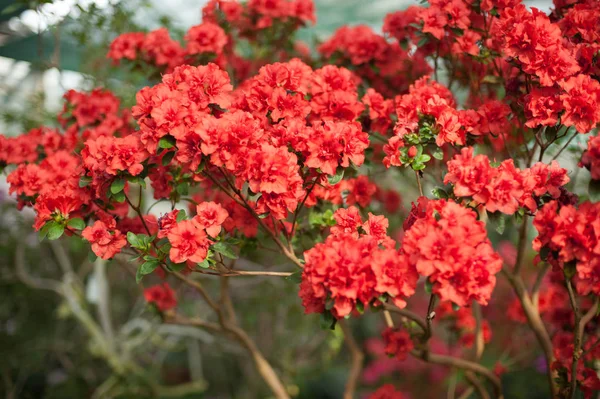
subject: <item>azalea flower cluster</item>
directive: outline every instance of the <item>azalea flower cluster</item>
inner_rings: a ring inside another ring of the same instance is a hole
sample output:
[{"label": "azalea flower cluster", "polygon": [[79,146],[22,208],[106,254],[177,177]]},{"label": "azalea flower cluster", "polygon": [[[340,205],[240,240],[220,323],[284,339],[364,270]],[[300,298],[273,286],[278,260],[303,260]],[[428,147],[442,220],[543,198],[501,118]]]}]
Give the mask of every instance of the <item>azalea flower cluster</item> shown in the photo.
[{"label": "azalea flower cluster", "polygon": [[282,36],[278,39],[292,52],[289,48],[294,43],[291,37],[297,29],[309,23],[315,23],[314,6],[313,0],[289,0],[267,1],[261,0],[242,2],[231,0],[211,0],[202,8],[203,23],[190,27],[185,35],[183,44],[171,38],[167,28],[160,28],[148,33],[138,32],[131,32],[120,35],[111,43],[107,58],[112,59],[115,65],[125,60],[143,68],[149,66],[157,68],[159,72],[172,72],[175,67],[187,64],[204,64],[208,62],[214,62],[222,68],[230,68],[237,78],[245,79],[266,61],[242,58],[237,52],[235,44],[243,39],[261,42],[265,41],[265,47],[277,32]]},{"label": "azalea flower cluster", "polygon": [[589,139],[586,151],[585,150],[583,154],[580,162],[580,166],[587,168],[590,172],[592,180],[600,180],[600,136],[593,136],[589,138]]},{"label": "azalea flower cluster", "polygon": [[393,135],[383,149],[386,155],[383,161],[386,167],[411,164],[415,170],[421,170],[431,157],[425,154],[426,158],[421,162],[417,162],[423,166],[417,169],[415,162],[420,154],[417,149],[431,144],[440,147],[447,145],[463,146],[468,143],[481,142],[484,137],[488,137],[492,140],[509,132],[511,128],[511,110],[505,103],[495,100],[489,100],[483,103],[478,109],[458,110],[455,99],[448,88],[428,77],[424,77],[416,81],[409,89],[408,93],[397,97],[395,101],[397,120]]},{"label": "azalea flower cluster", "polygon": [[502,260],[492,247],[483,222],[478,220],[475,212],[451,200],[433,200],[422,204],[420,209],[416,207],[416,214],[404,236],[402,243],[402,252],[409,265],[416,268],[419,274],[427,277],[433,293],[439,296],[442,301],[450,301],[459,306],[467,306],[473,300],[484,305],[488,303],[496,283],[496,274],[502,269]]},{"label": "azalea flower cluster", "polygon": [[354,27],[344,26],[338,29],[333,36],[319,46],[318,51],[328,62],[334,62],[355,70],[357,74],[370,83],[374,89],[389,96],[401,93],[416,79],[429,73],[431,69],[425,60],[424,53],[418,50],[410,53],[396,41],[389,41],[384,37],[374,32],[369,26],[361,25]]},{"label": "azalea flower cluster", "polygon": [[543,206],[536,215],[533,223],[539,234],[533,241],[533,248],[540,253],[542,259],[563,270],[570,277],[574,275],[575,284],[578,292],[584,295],[591,293],[600,295],[600,204],[587,202],[582,203],[578,206],[561,204],[557,201],[551,201]]},{"label": "azalea flower cluster", "polygon": [[324,241],[304,253],[306,263],[302,275],[302,282],[300,286],[300,294],[306,313],[322,313],[327,309],[337,318],[342,318],[357,310],[364,309],[370,305],[378,306],[380,296],[389,296],[394,304],[400,307],[406,307],[405,299],[414,293],[418,276],[416,269],[394,248],[395,242],[387,234],[388,220],[383,217],[370,214],[367,220],[363,222],[357,208],[351,207],[347,209],[340,209],[334,213],[336,225],[331,228],[331,235]]},{"label": "azalea flower cluster", "polygon": [[492,213],[497,211],[511,216],[521,208],[524,208],[531,212],[536,212],[540,203],[540,198],[545,196],[555,199],[561,197],[561,188],[570,181],[566,169],[560,167],[556,161],[552,161],[549,165],[541,162],[537,163],[530,168],[522,169],[516,168],[512,159],[502,161],[498,167],[492,167],[489,158],[482,154],[474,156],[474,148],[466,147],[451,160],[447,164],[448,172],[444,178],[444,183],[453,185],[454,195],[458,197],[470,197],[477,203],[485,206],[486,210]]}]

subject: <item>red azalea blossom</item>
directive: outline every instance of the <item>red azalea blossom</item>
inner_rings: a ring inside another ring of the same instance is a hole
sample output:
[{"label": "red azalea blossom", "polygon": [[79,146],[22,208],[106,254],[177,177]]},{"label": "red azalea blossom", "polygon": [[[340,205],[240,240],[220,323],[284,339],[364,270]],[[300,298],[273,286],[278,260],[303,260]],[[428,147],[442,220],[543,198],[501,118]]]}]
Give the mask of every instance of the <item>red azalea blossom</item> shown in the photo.
[{"label": "red azalea blossom", "polygon": [[169,255],[171,260],[176,263],[180,263],[188,261],[199,263],[205,260],[208,252],[209,242],[205,231],[201,228],[192,220],[183,220],[170,229],[167,235],[168,240],[171,244],[170,254]]},{"label": "red azalea blossom", "polygon": [[160,311],[166,311],[175,308],[177,305],[177,301],[175,293],[167,283],[162,283],[164,284],[156,285],[144,289],[144,296],[147,302],[155,304]]},{"label": "red azalea blossom", "polygon": [[85,228],[81,234],[92,246],[92,251],[98,256],[103,259],[109,259],[114,257],[127,243],[127,239],[119,230],[115,229],[114,219],[112,225],[106,225],[103,221],[98,220],[91,226]]}]

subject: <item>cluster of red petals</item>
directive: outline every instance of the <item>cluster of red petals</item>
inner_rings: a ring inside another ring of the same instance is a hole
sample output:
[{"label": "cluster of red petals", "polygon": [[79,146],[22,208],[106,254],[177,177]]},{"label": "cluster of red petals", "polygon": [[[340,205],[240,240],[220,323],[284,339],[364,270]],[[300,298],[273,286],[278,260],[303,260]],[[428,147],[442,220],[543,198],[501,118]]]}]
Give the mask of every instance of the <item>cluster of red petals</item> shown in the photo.
[{"label": "cluster of red petals", "polygon": [[87,140],[84,147],[81,152],[84,167],[94,176],[106,174],[116,176],[121,172],[125,172],[133,176],[140,174],[143,169],[142,162],[146,160],[149,155],[140,139],[135,136],[129,136],[121,138],[113,137],[101,136],[94,140]]},{"label": "cluster of red petals", "polygon": [[395,103],[398,120],[394,128],[394,135],[383,148],[386,155],[383,162],[386,167],[402,165],[399,156],[399,149],[405,146],[403,139],[408,135],[418,135],[421,128],[426,127],[435,135],[435,144],[440,147],[446,144],[457,145],[466,145],[468,136],[475,139],[481,136],[488,136],[492,139],[507,134],[511,127],[511,117],[512,113],[508,105],[498,100],[487,100],[477,109],[458,110],[452,94],[449,89],[437,82],[425,77],[418,80],[410,86],[408,93],[396,98]]},{"label": "cluster of red petals", "polygon": [[167,237],[171,245],[170,254],[170,259],[176,263],[181,263],[189,261],[193,263],[198,263],[204,261],[208,253],[208,248],[211,244],[209,236],[215,238],[220,234],[222,226],[229,217],[228,211],[219,204],[212,202],[202,202],[197,205],[195,209],[196,214],[192,219],[177,221],[179,210],[175,210],[161,217],[158,221],[158,238]]},{"label": "cluster of red petals", "polygon": [[374,32],[369,26],[360,25],[355,27],[343,26],[336,31],[329,39],[319,46],[318,51],[326,58],[334,63],[344,65],[356,70],[357,74],[369,82],[374,89],[384,94],[391,96],[404,91],[413,80],[429,73],[431,69],[425,60],[423,53],[419,50],[410,53],[402,48],[398,41],[389,41],[384,37]]},{"label": "cluster of red petals", "polygon": [[127,243],[126,237],[122,234],[120,230],[116,229],[116,223],[114,219],[110,218],[104,218],[104,220],[98,220],[91,226],[86,227],[81,233],[82,237],[88,241],[91,245],[92,251],[99,257],[103,259],[109,259],[115,256]]},{"label": "cluster of red petals", "polygon": [[161,283],[163,284],[153,286],[148,288],[144,289],[144,296],[147,302],[155,304],[157,308],[161,311],[165,311],[177,307],[177,300],[174,292],[170,286],[166,283]]},{"label": "cluster of red petals", "polygon": [[418,276],[414,266],[410,266],[404,257],[400,256],[394,247],[395,243],[387,234],[388,221],[382,216],[369,215],[369,219],[363,223],[356,207],[345,209],[339,209],[334,215],[337,224],[332,227],[330,237],[304,253],[306,262],[300,287],[300,294],[306,313],[322,313],[328,307],[337,319],[350,314],[360,304],[365,307],[374,302],[382,295],[388,295],[397,306],[406,307],[405,299],[414,293]]},{"label": "cluster of red petals", "polygon": [[592,180],[600,180],[600,136],[593,136],[589,138],[589,139],[586,151],[583,153],[580,166],[586,167],[590,172]]},{"label": "cluster of red petals", "polygon": [[[578,387],[584,395],[584,398],[589,399],[593,398],[600,388],[600,379],[593,365],[600,355],[600,350],[597,344],[594,348],[594,340],[587,340],[582,346],[584,356],[578,361],[576,372],[576,378],[578,383]],[[575,337],[572,331],[562,331],[553,336],[552,342],[554,349],[554,355],[557,360],[551,365],[552,369],[563,373],[568,381],[571,381],[571,371],[572,367]]]},{"label": "cluster of red petals", "polygon": [[503,53],[507,56],[517,61],[524,72],[534,76],[538,79],[540,85],[549,87],[578,73],[580,69],[573,49],[564,45],[561,29],[557,24],[551,22],[546,14],[535,8],[528,10],[524,4],[518,4],[513,7],[504,9],[500,13],[500,17],[492,27],[494,38],[500,43]]},{"label": "cluster of red petals", "polygon": [[409,264],[415,267],[420,275],[427,276],[432,286],[432,292],[439,295],[442,301],[450,301],[460,306],[467,306],[473,300],[486,306],[496,283],[496,274],[502,269],[502,259],[493,249],[487,235],[484,222],[478,220],[475,212],[452,201],[438,200],[427,202],[414,218],[412,224],[403,236],[402,251]]},{"label": "cluster of red petals", "polygon": [[444,183],[453,185],[454,193],[457,197],[470,197],[478,203],[484,205],[489,212],[501,212],[505,214],[514,214],[521,206],[531,211],[538,210],[538,198],[547,195],[554,199],[561,197],[561,188],[570,181],[566,169],[561,168],[555,160],[549,165],[539,162],[530,168],[520,169],[515,167],[512,159],[505,160],[496,168],[491,166],[489,158],[482,154],[474,156],[474,151],[472,147],[466,147],[450,161],[447,163],[448,171],[444,178]]},{"label": "cluster of red petals", "polygon": [[390,384],[387,384],[382,386],[374,392],[369,395],[367,399],[405,399],[406,397],[401,392],[397,391],[394,386]]},{"label": "cluster of red petals", "polygon": [[313,0],[253,0],[243,3],[236,0],[210,0],[203,9],[203,20],[214,22],[227,22],[232,28],[240,32],[241,36],[252,37],[257,31],[268,28],[277,23],[296,25],[295,28],[308,23],[315,23],[316,21],[314,5]]},{"label": "cluster of red petals", "polygon": [[[476,320],[470,307],[462,307],[455,311],[451,302],[442,302],[436,309],[436,318],[448,323],[448,328],[458,336],[461,344],[468,348],[473,346],[477,337],[475,335],[477,324]],[[481,330],[483,337],[485,343],[490,343],[492,336],[492,332],[491,327],[488,321],[484,319],[481,322]]]},{"label": "cluster of red petals", "polygon": [[561,269],[575,264],[576,271],[574,279],[577,290],[580,294],[585,295],[592,293],[600,296],[600,203],[584,202],[577,207],[569,204],[563,206],[557,201],[550,201],[539,210],[534,219],[533,223],[539,234],[533,241],[533,249],[539,252],[546,248],[549,252],[545,259],[552,265]]},{"label": "cluster of red petals", "polygon": [[385,344],[385,352],[388,356],[397,358],[399,360],[405,360],[414,347],[414,344],[408,332],[402,329],[396,329],[389,327],[382,332],[382,337]]},{"label": "cluster of red petals", "polygon": [[115,64],[124,59],[133,61],[137,60],[143,62],[163,68],[169,71],[185,62],[186,52],[179,42],[171,38],[167,28],[160,28],[149,33],[136,32],[126,33],[121,35],[114,39],[107,54],[107,58],[112,59]]}]

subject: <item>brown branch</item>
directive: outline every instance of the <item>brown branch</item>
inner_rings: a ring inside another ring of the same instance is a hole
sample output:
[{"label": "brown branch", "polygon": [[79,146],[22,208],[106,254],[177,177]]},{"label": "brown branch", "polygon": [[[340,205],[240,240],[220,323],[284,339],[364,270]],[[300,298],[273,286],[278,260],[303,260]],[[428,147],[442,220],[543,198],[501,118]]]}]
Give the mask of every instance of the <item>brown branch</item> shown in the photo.
[{"label": "brown branch", "polygon": [[465,372],[465,377],[474,388],[477,392],[481,399],[490,399],[489,393],[488,392],[485,387],[479,380],[472,372]]},{"label": "brown branch", "polygon": [[337,322],[344,334],[344,338],[347,346],[350,351],[351,361],[351,366],[349,376],[346,385],[344,395],[344,399],[353,399],[356,390],[356,386],[360,376],[363,367],[364,355],[360,347],[353,336],[350,328],[344,319],[342,319]]},{"label": "brown branch", "polygon": [[566,286],[569,296],[571,306],[573,310],[575,319],[574,322],[574,340],[573,357],[571,367],[570,398],[572,399],[576,398],[577,377],[577,367],[582,352],[581,348],[582,346],[583,330],[587,322],[593,317],[595,310],[593,307],[585,316],[589,318],[584,323],[576,295],[573,288],[571,280],[565,276],[566,282]]},{"label": "brown branch", "polygon": [[409,310],[397,308],[397,307],[385,304],[384,307],[385,310],[396,313],[406,318],[415,322],[423,331],[423,332],[427,331],[427,326],[425,322],[415,313]]},{"label": "brown branch", "polygon": [[536,311],[538,311],[539,301],[539,293],[545,276],[547,272],[550,268],[550,264],[545,263],[540,271],[539,271],[533,286],[532,288],[531,297],[532,303],[534,304]]},{"label": "brown branch", "polygon": [[292,272],[282,272],[260,271],[249,271],[233,270],[223,273],[209,271],[203,270],[194,270],[194,272],[202,274],[224,277],[252,276],[268,276],[287,277],[293,274]]},{"label": "brown branch", "polygon": [[430,363],[455,367],[476,373],[482,375],[493,384],[496,391],[501,393],[501,385],[500,380],[493,372],[481,365],[464,359],[444,355],[434,354],[428,351],[424,351],[413,350],[410,354],[420,359]]},{"label": "brown branch", "polygon": [[528,294],[524,282],[520,276],[512,274],[509,270],[503,269],[502,273],[508,280],[512,286],[520,302],[530,327],[533,331],[545,355],[548,373],[548,378],[551,391],[553,397],[558,396],[558,389],[554,381],[555,375],[551,366],[554,361],[553,346],[549,335],[539,313]]},{"label": "brown branch", "polygon": [[528,216],[526,213],[523,217],[522,224],[519,233],[517,253],[517,256],[514,269],[514,274],[518,276],[523,266],[527,242],[528,222]]},{"label": "brown branch", "polygon": [[426,342],[432,335],[432,321],[435,316],[434,308],[435,308],[436,297],[433,293],[432,295],[431,293],[426,317],[426,326],[425,333],[423,337],[423,342]]},{"label": "brown branch", "polygon": [[261,218],[249,204],[240,191],[235,188],[226,177],[225,179],[231,189],[229,189],[221,184],[221,183],[206,171],[203,173],[220,188],[226,194],[249,212],[257,221],[261,228],[267,232],[271,237],[271,238],[280,249],[281,252],[298,267],[302,269],[304,266],[296,256],[294,252],[287,247],[268,226],[266,226]]},{"label": "brown branch", "polygon": [[269,386],[276,398],[281,399],[288,399],[290,398],[285,388],[268,362],[245,331],[236,326],[227,323],[220,325],[195,318],[191,319],[185,318],[179,315],[174,315],[167,320],[169,323],[194,326],[206,329],[215,332],[226,332],[235,339],[250,353],[260,375]]},{"label": "brown branch", "polygon": [[210,297],[204,288],[201,283],[186,276],[181,273],[177,272],[169,272],[185,284],[195,289],[202,297],[206,302],[215,312],[219,313],[220,310],[218,306]]},{"label": "brown branch", "polygon": [[482,316],[481,307],[479,303],[473,301],[472,309],[474,317],[476,322],[475,331],[474,357],[474,361],[478,362],[483,354],[485,343],[483,334],[482,321]]}]

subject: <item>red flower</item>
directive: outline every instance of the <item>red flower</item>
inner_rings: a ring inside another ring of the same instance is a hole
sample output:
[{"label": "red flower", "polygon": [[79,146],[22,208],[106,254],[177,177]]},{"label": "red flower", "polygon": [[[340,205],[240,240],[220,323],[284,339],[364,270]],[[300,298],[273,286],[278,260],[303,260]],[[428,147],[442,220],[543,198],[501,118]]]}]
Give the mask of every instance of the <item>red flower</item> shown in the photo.
[{"label": "red flower", "polygon": [[183,220],[170,229],[167,235],[168,239],[171,244],[170,254],[169,255],[172,262],[181,263],[188,261],[199,263],[205,260],[208,252],[209,242],[204,229],[200,228],[193,220]]},{"label": "red flower", "polygon": [[[392,297],[395,304],[400,307],[406,306],[405,298],[413,295],[418,277],[415,268],[408,263],[404,257],[399,255],[395,249],[393,240],[387,236],[383,240],[371,235],[359,236],[357,230],[361,223],[356,208],[351,208],[346,212],[338,209],[334,217],[341,225],[332,227],[332,234],[322,243],[305,252],[306,265],[303,271],[300,294],[306,313],[323,312],[327,300],[334,302],[331,311],[335,317],[340,318],[350,314],[360,303],[365,307],[373,303],[376,305],[379,297],[384,294]],[[376,232],[376,223],[373,219],[371,234]],[[385,245],[378,245],[383,241]]]},{"label": "red flower", "polygon": [[115,256],[127,243],[126,238],[119,230],[115,229],[116,225],[113,220],[109,225],[102,221],[98,220],[91,226],[86,227],[81,234],[91,245],[92,251],[98,256],[103,259],[109,259]]},{"label": "red flower", "polygon": [[175,293],[166,282],[159,285],[155,285],[151,287],[144,289],[144,297],[148,303],[154,303],[160,311],[165,311],[177,307],[177,300],[175,296]]},{"label": "red flower", "polygon": [[385,343],[385,353],[391,357],[395,357],[399,360],[405,360],[409,352],[415,347],[408,332],[404,330],[399,330],[389,327],[383,331],[382,336]]},{"label": "red flower", "polygon": [[192,219],[200,228],[205,229],[208,235],[212,237],[217,237],[221,230],[221,226],[229,216],[229,213],[220,205],[214,202],[203,202],[198,204],[196,208],[197,215]]},{"label": "red flower", "polygon": [[502,267],[502,259],[493,249],[487,237],[487,233],[483,222],[477,220],[475,212],[451,201],[439,200],[428,202],[424,216],[417,219],[405,233],[402,245],[402,249],[411,264],[415,266],[421,275],[428,276],[433,286],[433,292],[439,295],[442,300],[448,300],[461,306],[466,306],[473,300],[485,305],[489,300],[496,281],[496,275]]},{"label": "red flower", "polygon": [[406,397],[400,393],[401,392],[396,391],[394,386],[390,384],[387,384],[382,386],[376,391],[369,395],[367,399],[403,399]]},{"label": "red flower", "polygon": [[573,126],[581,133],[586,133],[596,126],[600,119],[600,83],[586,75],[581,74],[563,81],[560,85],[566,92],[559,96],[565,111],[561,118],[562,125]]},{"label": "red flower", "polygon": [[350,166],[350,162],[358,166],[362,165],[364,158],[364,151],[368,146],[369,142],[367,133],[363,132],[359,123],[341,122],[332,122],[326,121],[323,125],[316,128],[315,135],[308,143],[308,155],[306,161],[306,166],[313,168],[320,168],[322,172],[331,175],[335,175],[337,166],[347,167]]},{"label": "red flower", "polygon": [[588,141],[587,150],[583,154],[580,165],[586,167],[590,172],[592,179],[596,180],[600,180],[600,136],[591,136]]},{"label": "red flower", "polygon": [[186,48],[187,53],[190,54],[213,53],[217,55],[221,54],[228,41],[226,33],[220,26],[210,22],[203,22],[202,24],[191,27],[187,32],[184,38],[187,43]]}]

